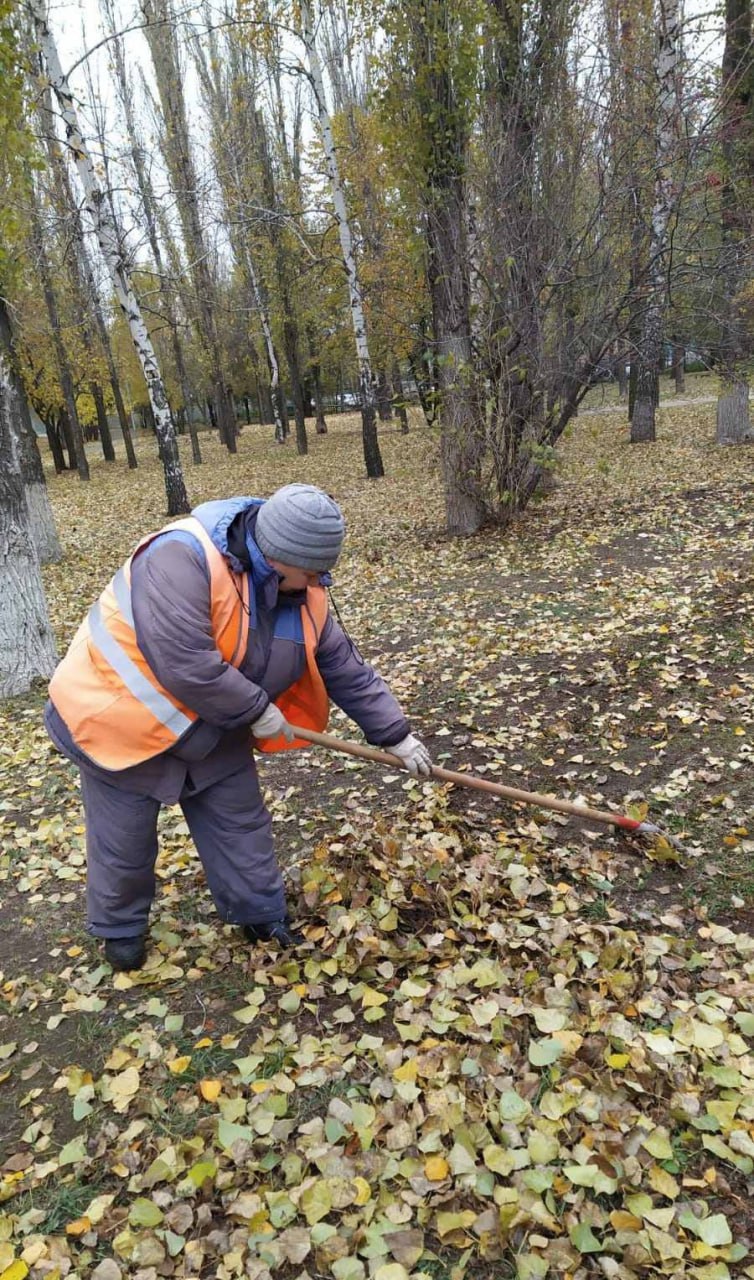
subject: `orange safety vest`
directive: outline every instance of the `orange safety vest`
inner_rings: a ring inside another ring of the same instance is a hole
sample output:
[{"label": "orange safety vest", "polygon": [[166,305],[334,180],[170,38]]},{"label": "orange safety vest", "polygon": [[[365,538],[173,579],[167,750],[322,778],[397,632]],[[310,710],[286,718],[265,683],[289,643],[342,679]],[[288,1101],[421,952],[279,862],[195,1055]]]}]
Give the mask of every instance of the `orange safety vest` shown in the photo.
[{"label": "orange safety vest", "polygon": [[[247,653],[249,622],[249,574],[235,574],[198,519],[190,516],[146,537],[108,584],[77,631],[49,686],[50,697],[77,746],[97,764],[110,771],[134,766],[170,749],[199,717],[162,686],[152,672],[137,644],[131,601],[131,567],[134,555],[161,533],[181,529],[193,534],[204,548],[210,575],[210,603],[213,638],[224,661],[239,668]],[[275,701],[290,722],[319,731],[326,727],[329,715],[329,699],[316,662],[316,649],[327,618],[328,606],[324,587],[307,588],[307,599],[301,610],[307,664],[301,677]],[[266,752],[310,745],[300,738],[289,743],[282,737],[254,744]]]}]

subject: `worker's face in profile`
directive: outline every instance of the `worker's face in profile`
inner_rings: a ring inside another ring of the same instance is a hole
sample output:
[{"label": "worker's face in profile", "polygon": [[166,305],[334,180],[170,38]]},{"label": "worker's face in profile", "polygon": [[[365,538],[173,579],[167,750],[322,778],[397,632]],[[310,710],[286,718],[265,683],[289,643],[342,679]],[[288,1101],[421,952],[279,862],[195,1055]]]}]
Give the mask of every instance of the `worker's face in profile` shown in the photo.
[{"label": "worker's face in profile", "polygon": [[307,588],[319,585],[323,574],[319,571],[306,570],[274,560],[267,561],[280,576],[279,591],[284,594],[298,592]]}]

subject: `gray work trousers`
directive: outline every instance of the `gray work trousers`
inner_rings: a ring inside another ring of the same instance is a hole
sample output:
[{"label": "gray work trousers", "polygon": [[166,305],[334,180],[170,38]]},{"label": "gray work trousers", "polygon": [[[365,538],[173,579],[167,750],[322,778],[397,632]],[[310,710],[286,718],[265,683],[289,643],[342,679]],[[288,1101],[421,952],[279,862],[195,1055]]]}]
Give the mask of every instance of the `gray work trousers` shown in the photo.
[{"label": "gray work trousers", "polygon": [[[218,914],[227,923],[245,924],[280,919],[285,915],[285,898],[281,874],[274,855],[270,816],[263,802],[254,764],[251,760],[240,769],[195,794],[188,779],[179,801],[202,864]],[[146,931],[150,907],[155,893],[155,863],[158,849],[156,824],[161,803],[152,797],[127,792],[82,769],[81,782],[87,833],[87,927],[90,934],[108,939],[140,935]]]}]

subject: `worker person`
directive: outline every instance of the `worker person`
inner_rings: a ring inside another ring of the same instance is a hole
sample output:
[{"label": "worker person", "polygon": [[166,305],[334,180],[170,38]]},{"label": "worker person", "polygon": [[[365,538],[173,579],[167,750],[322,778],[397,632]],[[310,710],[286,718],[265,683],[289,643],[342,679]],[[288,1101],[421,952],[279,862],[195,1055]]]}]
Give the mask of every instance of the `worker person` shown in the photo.
[{"label": "worker person", "polygon": [[241,497],[204,503],[191,514],[144,538],[89,611],[51,680],[45,722],[54,744],[79,767],[86,825],[88,932],[105,940],[105,956],[115,970],[138,969],[145,961],[148,917],[155,890],[158,815],[161,805],[180,803],[221,920],[242,926],[249,941],[295,946],[304,940],[289,919],[282,877],[274,854],[270,816],[262,798],[251,748],[271,752],[299,745],[292,725],[324,730],[331,700],[357,723],[369,741],[397,755],[414,776],[430,774],[431,760],[387,685],[364,660],[328,607],[327,587],[343,543],[346,523],[337,502],[316,487],[290,483],[265,500]]}]

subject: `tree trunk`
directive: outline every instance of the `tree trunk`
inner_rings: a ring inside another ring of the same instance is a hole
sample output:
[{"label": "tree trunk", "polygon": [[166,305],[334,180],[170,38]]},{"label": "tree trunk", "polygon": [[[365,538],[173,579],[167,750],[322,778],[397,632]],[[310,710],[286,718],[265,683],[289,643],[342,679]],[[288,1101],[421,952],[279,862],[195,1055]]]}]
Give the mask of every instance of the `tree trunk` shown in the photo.
[{"label": "tree trunk", "polygon": [[[476,375],[473,362],[470,305],[470,264],[467,241],[468,214],[465,181],[467,135],[450,70],[448,49],[444,47],[445,33],[453,27],[446,2],[431,8],[417,5],[412,14],[415,72],[423,75],[426,93],[425,136],[428,158],[423,197],[426,212],[427,270],[432,307],[435,361],[441,431],[440,448],[448,532],[466,537],[478,531],[486,515],[480,475],[483,436]],[[437,47],[444,49],[445,57],[436,58]]]},{"label": "tree trunk", "polygon": [[676,395],[682,395],[685,391],[685,348],[682,342],[674,341],[672,347],[672,357],[671,374],[674,379],[674,387]]},{"label": "tree trunk", "polygon": [[652,366],[642,362],[638,365],[636,381],[636,390],[631,421],[630,442],[635,443],[653,442],[655,438],[655,409],[656,405],[655,390],[655,374]]},{"label": "tree trunk", "polygon": [[284,309],[287,305],[288,310],[283,323],[283,340],[290,378],[296,428],[296,437],[297,453],[302,456],[308,454],[308,442],[306,428],[304,395],[299,352],[298,328],[292,316],[290,299],[287,295],[287,289],[284,289],[282,300]]},{"label": "tree trunk", "polygon": [[57,475],[64,473],[68,468],[66,462],[60,430],[60,423],[53,423],[48,415],[44,421],[47,440],[53,460],[54,469]]},{"label": "tree trunk", "polygon": [[[55,192],[59,207],[59,217],[70,219],[72,232],[70,249],[66,256],[71,287],[73,292],[84,349],[93,353],[95,346],[89,317],[99,306],[97,290],[86,247],[82,223],[77,202],[73,195],[69,174],[55,131],[50,87],[44,89],[39,115],[45,139],[48,162],[53,174]],[[93,382],[90,387],[95,405],[104,460],[115,461],[115,452],[100,387]],[[105,345],[110,346],[108,334]]]},{"label": "tree trunk", "polygon": [[[45,479],[44,469],[40,455],[22,380],[17,368],[11,319],[4,300],[0,294],[0,361],[7,374],[14,406],[17,411],[18,435],[12,435],[11,440],[23,484],[35,549],[40,563],[57,562],[62,556]],[[11,412],[10,421],[12,431],[16,424],[15,414]],[[53,454],[57,472],[57,457]],[[62,450],[59,457],[62,464]]]},{"label": "tree trunk", "polygon": [[116,460],[103,394],[98,382],[91,382],[90,387],[91,393],[95,403],[100,441],[105,461],[111,462]]},{"label": "tree trunk", "polygon": [[19,439],[22,428],[15,381],[7,353],[0,347],[0,699],[25,693],[36,678],[50,679],[57,661],[55,643],[47,609],[39,562],[35,548],[35,532],[31,526],[24,485],[14,441]]},{"label": "tree trunk", "polygon": [[321,435],[327,434],[328,430],[324,409],[324,405],[321,382],[321,371],[319,361],[313,361],[311,365],[312,381],[312,385],[315,413],[315,424],[316,434]]},{"label": "tree trunk", "polygon": [[104,317],[95,279],[85,242],[77,205],[69,188],[70,206],[75,212],[77,241],[79,245],[80,259],[87,296],[107,367],[109,379],[122,436],[129,469],[136,469],[138,465],[133,443],[130,424],[123,400],[119,378],[113,354],[109,331]]},{"label": "tree trunk", "polygon": [[348,283],[351,316],[355,339],[359,372],[359,384],[361,396],[362,434],[366,470],[368,478],[379,478],[385,474],[379,446],[376,423],[376,400],[364,310],[362,289],[353,248],[353,240],[334,142],[329,112],[327,106],[321,64],[317,47],[311,0],[301,0],[301,22],[310,75],[321,132],[327,171],[330,185],[344,266]]},{"label": "tree trunk", "polygon": [[616,374],[618,386],[618,396],[621,401],[626,400],[628,393],[628,377],[626,369],[626,357],[625,353],[621,352],[618,357]]},{"label": "tree trunk", "polygon": [[71,91],[60,64],[56,46],[48,25],[43,0],[29,0],[52,87],[58,100],[66,130],[66,137],[74,157],[85,195],[85,206],[92,220],[101,250],[109,269],[118,301],[124,313],[142,368],[162,446],[165,484],[169,516],[187,513],[190,507],[181,468],[176,436],[165,387],[148,330],[132,287],[128,270],[121,251],[118,233],[103,191],[100,187],[87,146],[79,128]]},{"label": "tree trunk", "polygon": [[80,480],[87,482],[90,478],[84,440],[76,404],[76,397],[71,369],[61,330],[56,296],[52,282],[52,278],[36,201],[36,193],[33,193],[30,211],[30,229],[55,352],[58,376],[66,408],[69,432],[69,453],[72,466],[74,461]]},{"label": "tree trunk", "polygon": [[236,452],[236,426],[233,408],[227,393],[227,383],[218,325],[218,300],[216,284],[209,266],[209,255],[200,212],[196,171],[191,149],[182,71],[176,37],[175,21],[169,0],[141,0],[141,9],[145,20],[144,33],[150,48],[165,126],[163,147],[188,256],[194,296],[200,320],[199,331],[207,355],[220,439],[232,454]]},{"label": "tree trunk", "polygon": [[716,436],[718,444],[735,444],[752,440],[752,432],[749,408],[749,387],[748,366],[752,344],[742,304],[742,295],[751,281],[752,225],[751,203],[754,192],[754,138],[752,48],[752,0],[725,0],[725,41],[721,80],[722,150],[724,178],[721,191],[721,239],[719,267],[723,288],[719,349],[720,388],[717,407]]},{"label": "tree trunk", "polygon": [[388,379],[386,370],[383,368],[379,368],[377,378],[376,393],[379,421],[384,422],[392,421],[393,414],[392,403],[392,392]]},{"label": "tree trunk", "polygon": [[406,403],[405,404],[403,384],[398,361],[394,360],[392,368],[392,382],[394,394],[394,406],[398,414],[401,434],[409,434],[409,424]]},{"label": "tree trunk", "polygon": [[669,230],[677,205],[672,169],[678,117],[678,88],[677,79],[680,49],[680,21],[678,0],[659,0],[659,39],[655,67],[658,92],[655,126],[655,182],[649,241],[649,260],[647,266],[647,292],[640,340],[636,395],[631,422],[631,443],[654,441],[655,437],[656,384],[662,360],[665,316],[667,308],[670,241]]}]

